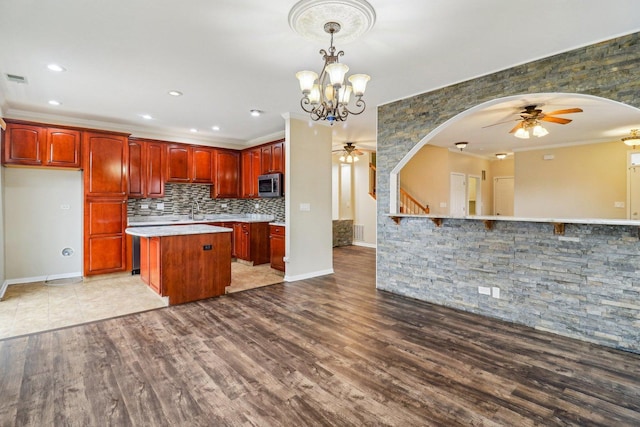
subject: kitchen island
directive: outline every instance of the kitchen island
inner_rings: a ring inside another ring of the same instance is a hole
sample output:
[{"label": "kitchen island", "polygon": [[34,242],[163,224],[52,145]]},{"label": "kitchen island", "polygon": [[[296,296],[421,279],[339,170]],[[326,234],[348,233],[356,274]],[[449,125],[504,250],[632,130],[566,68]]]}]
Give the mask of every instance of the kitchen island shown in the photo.
[{"label": "kitchen island", "polygon": [[203,224],[188,225],[132,227],[125,229],[126,234],[140,237],[140,278],[161,296],[168,298],[169,306],[222,295],[231,281],[231,229]]}]

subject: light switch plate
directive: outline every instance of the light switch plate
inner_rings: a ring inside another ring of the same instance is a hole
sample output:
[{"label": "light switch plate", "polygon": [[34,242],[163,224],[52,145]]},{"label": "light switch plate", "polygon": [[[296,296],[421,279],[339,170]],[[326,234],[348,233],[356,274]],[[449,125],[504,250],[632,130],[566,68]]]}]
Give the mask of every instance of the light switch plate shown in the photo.
[{"label": "light switch plate", "polygon": [[310,204],[308,203],[301,203],[300,206],[300,211],[310,211],[311,209]]}]

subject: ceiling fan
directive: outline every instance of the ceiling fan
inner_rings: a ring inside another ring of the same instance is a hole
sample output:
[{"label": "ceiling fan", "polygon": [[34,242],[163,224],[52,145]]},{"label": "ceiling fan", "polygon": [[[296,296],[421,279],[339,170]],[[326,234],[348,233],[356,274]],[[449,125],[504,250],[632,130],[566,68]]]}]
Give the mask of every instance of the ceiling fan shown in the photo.
[{"label": "ceiling fan", "polygon": [[359,160],[357,156],[364,154],[361,150],[357,149],[355,145],[351,142],[347,142],[343,149],[333,150],[333,152],[341,152],[340,161],[346,163],[351,163],[356,162]]},{"label": "ceiling fan", "polygon": [[[536,105],[527,105],[519,114],[521,118],[517,119],[518,123],[508,132],[519,138],[529,138],[529,130],[534,136],[541,137],[547,135],[548,131],[543,127],[540,122],[549,122],[559,124],[568,124],[573,120],[555,116],[567,114],[583,112],[582,108],[572,108],[557,110],[545,113]],[[507,122],[502,122],[484,127],[488,127]]]},{"label": "ceiling fan", "polygon": [[521,121],[508,132],[510,133],[514,133],[514,136],[524,139],[528,139],[531,132],[534,136],[539,137],[545,136],[549,132],[539,123],[542,121],[560,124],[564,125],[569,123],[573,120],[560,117],[556,117],[556,115],[575,113],[582,112],[582,108],[572,108],[552,111],[552,112],[545,113],[535,105],[529,105],[524,107],[524,111],[520,112]]}]

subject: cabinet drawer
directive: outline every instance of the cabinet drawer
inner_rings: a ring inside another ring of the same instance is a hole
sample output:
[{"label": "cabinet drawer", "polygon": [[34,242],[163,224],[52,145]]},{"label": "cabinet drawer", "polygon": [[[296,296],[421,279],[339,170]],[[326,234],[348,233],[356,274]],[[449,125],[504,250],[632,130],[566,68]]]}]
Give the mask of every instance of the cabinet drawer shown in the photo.
[{"label": "cabinet drawer", "polygon": [[285,227],[283,226],[279,226],[271,225],[270,228],[270,235],[281,236],[285,236]]}]

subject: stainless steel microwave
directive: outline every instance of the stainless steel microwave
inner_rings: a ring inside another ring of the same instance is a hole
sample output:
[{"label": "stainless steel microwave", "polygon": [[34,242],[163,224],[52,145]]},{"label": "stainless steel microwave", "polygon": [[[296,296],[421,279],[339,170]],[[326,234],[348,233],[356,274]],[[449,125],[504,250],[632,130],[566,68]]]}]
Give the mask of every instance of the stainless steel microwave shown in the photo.
[{"label": "stainless steel microwave", "polygon": [[278,173],[270,174],[260,175],[258,178],[258,197],[282,197],[282,174]]}]

